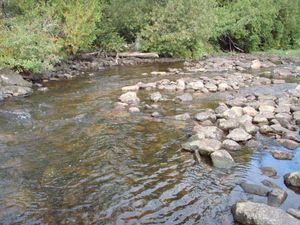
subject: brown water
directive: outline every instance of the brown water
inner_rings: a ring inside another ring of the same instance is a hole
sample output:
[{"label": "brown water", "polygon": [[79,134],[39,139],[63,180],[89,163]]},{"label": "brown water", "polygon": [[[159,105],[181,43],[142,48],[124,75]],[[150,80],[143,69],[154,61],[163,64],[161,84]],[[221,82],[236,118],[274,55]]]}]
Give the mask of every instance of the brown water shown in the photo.
[{"label": "brown water", "polygon": [[[143,66],[115,68],[92,77],[79,78],[69,81],[47,83],[50,90],[46,93],[35,93],[32,97],[8,100],[0,105],[0,224],[213,224],[233,224],[230,206],[234,200],[241,197],[239,191],[230,192],[242,178],[257,181],[262,179],[258,168],[263,165],[278,164],[268,156],[258,152],[254,154],[247,149],[233,156],[237,162],[237,166],[230,171],[224,171],[212,168],[209,163],[197,164],[191,154],[182,152],[179,147],[191,132],[191,124],[170,119],[156,120],[150,117],[151,111],[143,110],[138,116],[114,110],[114,104],[121,93],[121,87],[143,81],[159,80],[157,78],[141,77],[141,73],[164,69],[181,65],[156,64]],[[172,115],[187,112],[194,113],[202,107],[212,106],[216,104],[203,96],[194,99],[194,107],[166,102],[161,113]],[[299,169],[300,152],[289,165],[280,164],[279,174],[289,171]],[[289,198],[283,208],[298,207],[296,202],[300,202],[299,195],[289,190]],[[140,92],[140,96],[147,96],[146,92]],[[276,182],[283,186],[281,179]]]}]

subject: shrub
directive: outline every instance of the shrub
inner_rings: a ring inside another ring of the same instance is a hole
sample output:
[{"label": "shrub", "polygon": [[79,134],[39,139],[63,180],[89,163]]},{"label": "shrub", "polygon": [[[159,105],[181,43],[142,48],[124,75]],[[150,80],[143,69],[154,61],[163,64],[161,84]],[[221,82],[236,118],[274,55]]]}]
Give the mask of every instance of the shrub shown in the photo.
[{"label": "shrub", "polygon": [[169,0],[165,7],[159,7],[153,12],[151,23],[143,29],[140,35],[142,51],[154,51],[159,53],[164,56],[187,57],[196,57],[204,53],[212,28],[214,17],[213,11],[214,11],[214,0]]},{"label": "shrub", "polygon": [[60,50],[61,45],[60,40],[51,34],[52,25],[48,24],[40,17],[33,20],[24,16],[20,16],[16,18],[6,19],[0,21],[0,27],[1,31],[0,36],[0,66],[5,67],[13,68],[23,72],[32,72],[37,73],[46,70],[52,69],[53,65],[61,59]]}]

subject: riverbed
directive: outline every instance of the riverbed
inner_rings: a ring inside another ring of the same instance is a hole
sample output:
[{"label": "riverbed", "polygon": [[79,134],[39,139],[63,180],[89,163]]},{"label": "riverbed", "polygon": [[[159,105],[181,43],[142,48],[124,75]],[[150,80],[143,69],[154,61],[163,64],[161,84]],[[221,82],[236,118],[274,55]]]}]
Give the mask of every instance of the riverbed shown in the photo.
[{"label": "riverbed", "polygon": [[[185,121],[173,120],[167,117],[186,112],[194,114],[198,109],[212,107],[220,100],[232,94],[214,94],[195,96],[192,104],[181,104],[166,101],[162,107],[162,111],[167,118],[154,119],[146,108],[137,114],[116,110],[115,104],[122,93],[121,88],[138,83],[156,81],[157,77],[141,75],[153,71],[164,71],[168,68],[183,68],[183,63],[163,64],[117,67],[88,76],[79,77],[66,81],[52,81],[45,84],[50,90],[46,92],[35,92],[30,97],[9,99],[0,104],[0,224],[212,224],[234,224],[231,209],[232,204],[236,199],[245,198],[236,185],[243,180],[258,182],[266,178],[261,173],[259,168],[263,166],[276,167],[279,178],[273,181],[288,192],[288,198],[280,208],[299,208],[300,195],[284,186],[282,177],[285,173],[300,170],[300,149],[294,150],[295,156],[291,161],[277,161],[264,151],[257,151],[247,148],[233,154],[236,164],[231,170],[214,169],[209,162],[201,164],[197,163],[193,155],[181,150],[181,145],[192,132],[192,123]],[[269,140],[261,136],[261,141],[270,148],[282,148]],[[275,89],[285,90],[296,86],[295,84],[284,84]],[[139,94],[144,102],[149,101],[146,91]]]}]

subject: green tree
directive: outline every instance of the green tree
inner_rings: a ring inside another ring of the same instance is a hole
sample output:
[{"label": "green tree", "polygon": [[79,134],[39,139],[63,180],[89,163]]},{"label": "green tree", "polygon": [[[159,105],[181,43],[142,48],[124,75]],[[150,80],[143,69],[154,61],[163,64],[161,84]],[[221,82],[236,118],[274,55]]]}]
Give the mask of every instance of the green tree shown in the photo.
[{"label": "green tree", "polygon": [[202,54],[207,50],[208,40],[211,34],[214,18],[214,8],[215,4],[214,0],[169,0],[165,7],[158,7],[153,11],[150,24],[143,29],[140,35],[142,50],[147,51],[155,51],[164,56],[189,57],[196,57]]}]

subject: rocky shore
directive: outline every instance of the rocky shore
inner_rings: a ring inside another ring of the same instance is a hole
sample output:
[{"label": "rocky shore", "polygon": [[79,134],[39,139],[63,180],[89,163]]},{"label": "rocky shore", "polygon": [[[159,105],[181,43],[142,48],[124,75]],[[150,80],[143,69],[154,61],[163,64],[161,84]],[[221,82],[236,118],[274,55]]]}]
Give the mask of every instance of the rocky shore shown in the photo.
[{"label": "rocky shore", "polygon": [[[147,75],[154,78],[152,82],[146,83],[140,82],[134,85],[122,87],[123,92],[115,106],[115,110],[128,110],[131,114],[147,113],[152,118],[162,120],[180,120],[189,123],[193,126],[193,134],[182,145],[182,150],[190,152],[195,155],[197,162],[202,164],[208,162],[202,158],[209,159],[214,169],[221,169],[228,172],[235,167],[234,153],[247,147],[255,150],[261,148],[275,159],[289,161],[293,159],[300,146],[299,130],[300,118],[300,86],[297,79],[300,78],[300,72],[299,61],[284,61],[277,59],[245,57],[235,56],[237,57],[221,57],[211,58],[198,62],[186,62],[183,69],[170,68],[166,71],[154,71]],[[266,180],[261,183],[255,183],[245,180],[238,185],[245,194],[264,197],[264,203],[258,202],[252,202],[247,199],[240,199],[233,204],[232,209],[235,221],[244,224],[253,224],[257,225],[270,224],[300,224],[299,215],[299,208],[285,210],[279,209],[289,195],[283,188],[277,185],[271,180]],[[208,108],[193,106],[193,100],[205,96],[213,95],[228,96],[225,101],[219,101],[217,106]],[[300,171],[295,171],[290,173],[286,173],[283,178],[285,186],[299,194],[300,186]],[[184,105],[188,108],[194,110],[193,114],[186,112],[172,116],[164,114],[167,102]],[[261,167],[261,175],[272,179],[278,179],[276,168],[270,167]],[[271,140],[277,145],[281,146],[280,150],[273,150],[260,144],[259,135]],[[283,85],[290,88],[282,91]],[[243,91],[250,88],[252,92]]]}]

